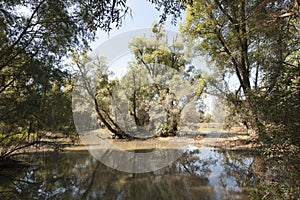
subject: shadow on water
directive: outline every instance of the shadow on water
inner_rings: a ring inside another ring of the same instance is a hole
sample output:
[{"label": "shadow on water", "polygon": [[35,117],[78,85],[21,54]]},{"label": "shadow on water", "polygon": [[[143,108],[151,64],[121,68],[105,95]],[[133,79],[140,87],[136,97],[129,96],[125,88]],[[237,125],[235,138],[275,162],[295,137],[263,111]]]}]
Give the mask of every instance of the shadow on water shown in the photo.
[{"label": "shadow on water", "polygon": [[182,156],[175,162],[166,167],[159,170],[147,173],[136,173],[136,174],[121,172],[107,167],[95,159],[87,152],[83,151],[33,155],[30,157],[33,164],[30,167],[9,173],[9,170],[0,171],[0,198],[3,199],[248,199],[247,189],[242,186],[253,179],[253,174],[249,168],[254,159],[250,156],[236,152],[219,151],[218,149],[207,147],[198,148],[194,146],[190,145],[184,151]]}]

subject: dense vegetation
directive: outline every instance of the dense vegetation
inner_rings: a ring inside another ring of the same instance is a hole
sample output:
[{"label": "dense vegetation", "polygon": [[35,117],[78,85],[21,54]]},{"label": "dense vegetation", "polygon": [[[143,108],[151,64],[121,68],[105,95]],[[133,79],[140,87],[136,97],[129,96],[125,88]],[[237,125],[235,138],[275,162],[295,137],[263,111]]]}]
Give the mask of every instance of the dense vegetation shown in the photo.
[{"label": "dense vegetation", "polygon": [[[174,41],[168,41],[165,31],[162,25],[155,24],[152,29],[152,33],[150,37],[136,37],[128,44],[134,57],[129,63],[127,67],[119,66],[127,69],[127,72],[121,77],[115,76],[108,66],[104,58],[94,58],[87,56],[85,52],[81,54],[73,54],[73,62],[77,69],[77,77],[76,88],[74,92],[73,99],[75,123],[79,129],[88,131],[93,125],[82,124],[83,118],[92,118],[93,112],[90,111],[94,109],[102,128],[105,128],[114,134],[112,135],[122,138],[137,138],[159,136],[175,136],[181,127],[190,120],[182,120],[183,116],[192,109],[196,113],[194,122],[200,122],[201,105],[200,101],[204,86],[200,71],[193,66],[184,55],[183,43],[174,37]],[[92,102],[93,106],[83,108],[88,102]],[[194,118],[190,112],[190,119]],[[185,107],[189,105],[191,109]]]},{"label": "dense vegetation", "polygon": [[[279,196],[283,198],[294,198],[299,195],[299,171],[300,117],[299,113],[300,99],[300,69],[299,62],[300,34],[299,1],[247,1],[243,0],[233,1],[223,1],[219,0],[209,1],[194,1],[188,8],[186,19],[182,29],[191,45],[196,53],[208,55],[216,76],[208,80],[210,92],[224,97],[229,104],[230,117],[242,123],[257,136],[257,142],[262,144],[261,149],[269,162],[262,174],[267,177],[261,178],[264,191],[257,190],[259,198],[274,198]],[[277,177],[274,182],[268,180],[267,175],[275,165],[279,173],[272,173]],[[234,79],[238,81],[238,87],[231,87]],[[280,173],[285,171],[289,173]]]},{"label": "dense vegetation", "polygon": [[[195,55],[206,55],[214,74],[206,80],[205,92],[220,96],[227,102],[229,114],[227,122],[243,124],[250,130],[260,146],[259,150],[265,158],[264,162],[260,163],[260,169],[258,169],[258,189],[253,191],[253,197],[258,199],[265,198],[271,199],[276,198],[291,199],[299,197],[299,143],[300,117],[299,113],[300,99],[300,78],[299,54],[300,26],[299,1],[294,0],[288,1],[273,0],[265,1],[252,1],[238,0],[233,2],[217,0],[211,1],[199,0],[189,4],[185,21],[180,30],[186,38],[187,44],[193,51]],[[233,83],[237,86],[232,87]]]},{"label": "dense vegetation", "polygon": [[[0,55],[0,105],[0,130],[1,134],[0,141],[2,147],[1,152],[1,156],[8,156],[12,153],[14,148],[20,148],[29,144],[38,139],[37,135],[43,131],[54,131],[67,132],[74,131],[72,119],[71,102],[71,98],[72,82],[70,72],[63,69],[63,59],[70,50],[79,49],[87,47],[88,43],[95,38],[95,31],[99,28],[106,30],[110,30],[113,23],[117,27],[121,25],[123,16],[129,11],[124,2],[94,1],[86,2],[74,0],[66,1],[59,1],[33,0],[31,1],[1,1],[0,8],[0,38],[1,42]],[[30,140],[31,132],[36,139]],[[27,144],[24,140],[28,140]]]},{"label": "dense vegetation", "polygon": [[[227,121],[234,124],[242,124],[252,132],[270,163],[285,163],[286,167],[281,167],[287,174],[281,173],[274,182],[260,181],[262,190],[254,191],[260,198],[268,194],[285,198],[299,195],[299,185],[300,103],[300,68],[299,64],[300,32],[300,9],[298,0],[239,0],[235,1],[217,0],[208,1],[204,0],[190,1],[148,0],[162,11],[161,22],[165,21],[167,16],[172,15],[174,23],[187,7],[186,19],[180,30],[186,42],[184,46],[191,50],[191,56],[206,55],[214,75],[201,80],[194,96],[200,95],[203,91],[221,98],[227,102],[228,116]],[[102,1],[60,0],[15,0],[11,1],[3,0],[0,5],[0,77],[0,133],[1,157],[7,157],[16,150],[36,143],[43,132],[61,132],[69,135],[75,131],[72,116],[71,99],[73,79],[70,72],[64,68],[64,60],[71,51],[75,52],[73,58],[78,67],[83,68],[88,56],[77,53],[88,47],[89,42],[95,39],[96,30],[101,29],[108,31],[113,27],[120,27],[124,18],[130,11],[125,0]],[[178,99],[173,99],[171,88],[164,87],[163,83],[159,86],[142,82],[146,79],[141,76],[146,74],[154,79],[158,77],[157,70],[163,73],[169,73],[167,69],[150,67],[154,56],[160,64],[171,66],[177,73],[187,73],[188,61],[183,58],[181,46],[173,45],[174,49],[168,49],[161,36],[157,38],[158,48],[148,48],[152,41],[142,38],[138,38],[131,42],[131,46],[135,59],[130,65],[128,73],[122,80],[109,81],[104,60],[100,60],[98,93],[93,96],[97,101],[98,116],[103,124],[112,132],[121,137],[128,136],[124,128],[118,127],[110,115],[110,91],[116,87],[129,89],[124,93],[130,101],[129,109],[134,125],[148,125],[149,105],[157,103],[164,108],[167,120],[159,134],[165,136],[174,135],[178,129],[180,112],[183,108],[179,106]],[[200,80],[199,76],[194,72],[186,76],[189,82],[196,77]],[[160,35],[160,30],[154,30],[156,36]],[[155,94],[161,94],[153,103]],[[264,172],[272,167],[267,165]],[[133,84],[134,88],[125,87]],[[235,87],[231,86],[234,81]]]},{"label": "dense vegetation", "polygon": [[[94,0],[90,1],[72,0],[63,1],[59,0],[31,0],[27,1],[21,0],[11,1],[2,0],[0,6],[0,89],[0,130],[1,156],[8,156],[17,149],[36,143],[42,132],[63,132],[68,134],[74,131],[71,108],[71,99],[72,83],[71,72],[64,67],[64,60],[70,51],[77,51],[87,48],[90,42],[94,40],[96,31],[100,29],[110,31],[113,27],[117,28],[121,26],[126,14],[131,12],[125,0],[101,1]],[[171,5],[168,1],[150,1],[159,6],[158,9],[166,8],[161,16],[164,20],[171,11],[175,22],[183,6],[175,0]]]}]

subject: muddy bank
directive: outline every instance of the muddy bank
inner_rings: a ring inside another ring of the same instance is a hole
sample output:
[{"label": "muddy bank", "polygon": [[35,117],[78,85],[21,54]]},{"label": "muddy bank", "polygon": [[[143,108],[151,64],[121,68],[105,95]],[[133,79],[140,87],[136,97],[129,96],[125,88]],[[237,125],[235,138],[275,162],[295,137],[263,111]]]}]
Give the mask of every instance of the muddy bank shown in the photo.
[{"label": "muddy bank", "polygon": [[220,149],[229,150],[234,150],[251,149],[255,147],[253,141],[248,134],[244,133],[196,133],[192,134],[188,134],[180,136],[170,137],[165,138],[161,137],[139,140],[113,139],[102,139],[92,134],[84,138],[82,137],[75,142],[68,138],[54,138],[56,139],[42,138],[39,144],[35,145],[19,151],[15,152],[15,155],[26,153],[44,152],[75,151],[82,151],[93,148],[116,148],[116,149],[129,151],[134,150],[148,149],[171,148],[181,148],[188,145],[192,145],[196,147],[206,146],[211,147],[215,147]]},{"label": "muddy bank", "polygon": [[[148,139],[138,140],[111,139],[105,139],[105,141],[97,140],[94,135],[84,138],[80,141],[74,145],[67,146],[62,149],[67,151],[86,150],[88,146],[88,148],[106,148],[110,147],[128,151],[133,150],[149,149],[170,148],[182,148],[183,146],[192,145],[196,147],[206,146],[210,147],[214,147],[226,150],[242,150],[251,149],[255,147],[253,140],[248,134],[244,133],[198,133],[194,134],[186,135],[182,136],[170,137],[165,138],[161,137]],[[104,144],[104,142],[109,144]]]},{"label": "muddy bank", "polygon": [[214,147],[225,150],[240,150],[253,149],[258,146],[257,145],[253,137],[246,133],[225,133],[215,133],[205,134],[207,135],[203,138],[203,142],[205,146]]}]

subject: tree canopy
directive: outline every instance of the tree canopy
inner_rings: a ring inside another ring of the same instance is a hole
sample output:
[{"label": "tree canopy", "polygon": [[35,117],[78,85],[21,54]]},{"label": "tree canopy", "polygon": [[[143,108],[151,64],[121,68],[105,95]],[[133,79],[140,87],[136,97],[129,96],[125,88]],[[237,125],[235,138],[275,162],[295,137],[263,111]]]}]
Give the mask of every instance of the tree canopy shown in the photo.
[{"label": "tree canopy", "polygon": [[[292,2],[286,1],[238,1],[232,2],[216,0],[217,1],[196,1],[189,7],[186,19],[182,29],[190,41],[199,41],[192,44],[194,49],[199,50],[203,54],[209,55],[211,66],[218,75],[218,80],[219,88],[223,88],[224,96],[237,108],[242,106],[248,111],[244,112],[248,118],[247,123],[254,128],[262,124],[266,121],[273,123],[271,118],[275,119],[278,114],[272,113],[277,111],[280,106],[276,103],[277,109],[273,109],[268,112],[263,109],[268,105],[272,105],[274,101],[279,102],[287,102],[283,99],[273,99],[280,94],[288,92],[292,96],[289,101],[295,102],[297,98],[298,94],[290,88],[298,87],[297,75],[299,72],[299,25],[295,15],[284,17]],[[297,122],[299,119],[288,110],[285,105],[278,110],[286,110],[291,116],[290,120]],[[230,86],[233,80],[229,77],[234,77],[238,83],[237,87]]]},{"label": "tree canopy", "polygon": [[[222,96],[228,102],[229,114],[227,121],[242,124],[255,131],[256,141],[266,148],[261,148],[271,165],[267,167],[279,169],[278,163],[285,163],[286,168],[278,173],[277,182],[271,184],[264,180],[261,186],[263,190],[255,192],[262,197],[269,196],[285,198],[293,196],[297,191],[297,182],[298,172],[291,169],[299,164],[299,138],[300,119],[299,115],[300,97],[299,76],[300,72],[299,59],[300,39],[299,30],[299,0],[287,1],[276,0],[264,1],[249,1],[241,0],[235,1],[215,0],[211,1],[199,0],[189,5],[186,18],[181,30],[184,34],[188,43],[195,52],[203,54],[208,57],[211,68],[216,75],[207,81],[209,91]],[[289,170],[293,177],[287,176],[284,170]],[[272,192],[275,187],[280,193]],[[282,185],[281,181],[289,179]]]},{"label": "tree canopy", "polygon": [[[69,52],[88,48],[90,42],[94,40],[96,35],[96,31],[100,29],[108,32],[113,28],[118,28],[121,26],[125,16],[131,12],[126,0],[107,0],[103,1],[93,0],[89,1],[75,0],[68,0],[64,1],[60,0],[17,0],[9,1],[3,0],[0,4],[0,114],[0,123],[1,143],[6,146],[3,138],[18,134],[27,135],[31,132],[36,133],[40,130],[48,130],[55,131],[54,129],[61,131],[75,129],[72,122],[71,103],[72,79],[69,72],[64,67],[64,61]],[[149,1],[156,5],[158,10],[163,9],[161,17],[163,22],[169,14],[174,16],[173,21],[174,23],[184,7],[180,2],[174,1],[171,4],[168,0]]]},{"label": "tree canopy", "polygon": [[[120,137],[146,137],[159,135],[160,136],[173,136],[177,134],[181,126],[189,120],[186,119],[182,120],[182,112],[188,103],[194,104],[190,109],[197,113],[197,101],[200,97],[203,91],[204,86],[201,78],[201,74],[194,69],[184,55],[184,50],[183,45],[178,38],[173,38],[173,41],[169,41],[164,29],[162,25],[155,24],[152,29],[152,33],[151,37],[138,37],[133,39],[129,44],[134,59],[126,65],[120,67],[127,68],[127,72],[122,77],[110,78],[111,73],[102,58],[94,60],[85,55],[74,55],[74,61],[78,68],[79,83],[76,95],[79,99],[75,101],[75,107],[78,112],[75,116],[88,116],[93,114],[87,113],[89,109],[81,109],[83,103],[79,103],[81,98],[83,102],[87,95],[95,110],[102,125],[114,134]],[[189,119],[196,118],[200,121],[199,113]],[[83,120],[76,120],[79,122]]]},{"label": "tree canopy", "polygon": [[63,61],[69,51],[88,47],[89,42],[95,38],[95,33],[99,28],[108,31],[114,26],[118,27],[122,24],[122,20],[129,10],[125,1],[82,1],[78,0],[56,1],[41,0],[17,1],[4,1],[0,2],[0,101],[0,124],[1,142],[5,146],[10,144],[3,139],[7,136],[25,133],[26,139],[31,132],[36,134],[39,130],[58,131],[64,131],[73,126],[71,106],[71,100],[72,80],[69,72],[63,68]]}]

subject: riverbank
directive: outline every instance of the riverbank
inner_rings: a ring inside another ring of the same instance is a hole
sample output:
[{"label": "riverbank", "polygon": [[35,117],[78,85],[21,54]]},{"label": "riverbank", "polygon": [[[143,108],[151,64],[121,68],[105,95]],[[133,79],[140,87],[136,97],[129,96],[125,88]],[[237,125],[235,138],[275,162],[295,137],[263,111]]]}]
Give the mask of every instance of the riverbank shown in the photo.
[{"label": "riverbank", "polygon": [[[105,139],[104,143],[105,142],[109,142],[111,145],[126,151],[134,150],[149,149],[153,149],[173,147],[181,147],[185,145],[192,145],[196,147],[207,146],[214,147],[222,149],[234,150],[245,149],[250,149],[254,147],[252,140],[248,134],[244,133],[224,133],[200,133],[192,135],[188,135],[172,137],[159,137],[140,140],[113,139]],[[93,145],[97,148],[103,147],[96,142],[96,138],[92,136],[92,137],[87,140],[83,141],[83,138],[77,142],[73,144],[66,139],[56,140],[60,148],[56,150],[69,151],[79,151],[86,150],[89,146]]]},{"label": "riverbank", "polygon": [[[108,147],[113,147],[122,150],[130,151],[135,150],[147,150],[163,148],[181,148],[185,146],[190,145],[197,147],[205,146],[218,148],[222,150],[244,150],[251,149],[255,147],[254,143],[250,136],[246,133],[230,133],[226,132],[216,133],[205,133],[187,134],[182,136],[170,137],[165,138],[161,137],[139,140],[113,139],[105,139],[104,142],[109,143]],[[97,142],[97,137],[92,136],[83,142],[83,138],[75,141],[69,138],[59,137],[51,137],[41,138],[38,144],[19,150],[14,153],[15,155],[27,153],[49,152],[72,151],[83,151],[87,150],[91,148],[107,148],[107,145],[100,145],[104,141]]]},{"label": "riverbank", "polygon": [[205,146],[215,147],[224,150],[243,150],[252,149],[256,147],[257,147],[257,145],[254,140],[249,134],[245,133],[230,133],[226,132],[228,133],[215,133],[209,134],[204,138],[204,142]]}]

